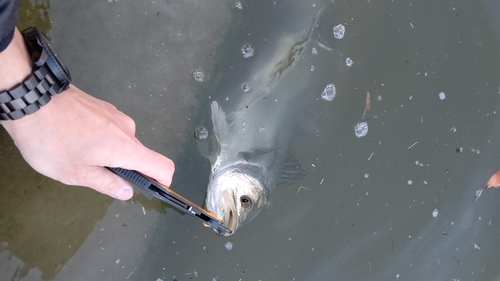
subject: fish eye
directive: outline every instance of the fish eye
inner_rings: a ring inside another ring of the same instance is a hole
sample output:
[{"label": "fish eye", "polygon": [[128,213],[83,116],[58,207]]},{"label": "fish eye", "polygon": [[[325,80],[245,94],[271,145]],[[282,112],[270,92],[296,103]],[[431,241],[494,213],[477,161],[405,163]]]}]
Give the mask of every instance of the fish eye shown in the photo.
[{"label": "fish eye", "polygon": [[247,196],[244,195],[240,197],[240,200],[242,207],[247,208],[251,208],[253,203],[252,204],[252,200]]}]

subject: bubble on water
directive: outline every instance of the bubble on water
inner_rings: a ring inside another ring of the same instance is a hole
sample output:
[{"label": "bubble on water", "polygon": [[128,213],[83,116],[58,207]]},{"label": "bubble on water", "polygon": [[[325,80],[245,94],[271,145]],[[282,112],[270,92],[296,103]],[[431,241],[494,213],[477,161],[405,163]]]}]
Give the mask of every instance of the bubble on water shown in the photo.
[{"label": "bubble on water", "polygon": [[335,37],[337,39],[342,39],[344,37],[345,31],[345,26],[341,24],[338,25],[333,27],[334,38]]},{"label": "bubble on water", "polygon": [[434,210],[432,213],[432,215],[434,218],[437,217],[438,213],[438,211],[439,210],[435,209]]},{"label": "bubble on water", "polygon": [[383,98],[379,95],[377,98],[378,101],[381,101],[382,99]]},{"label": "bubble on water", "polygon": [[207,140],[209,135],[208,131],[205,127],[201,126],[200,126],[196,128],[194,134],[195,139],[196,139],[200,141]]},{"label": "bubble on water", "polygon": [[408,185],[412,185],[413,181],[412,183],[412,180],[408,180],[407,183]]},{"label": "bubble on water", "polygon": [[242,85],[243,92],[244,91],[246,93],[250,91],[251,90],[251,86],[249,84],[245,83]]},{"label": "bubble on water", "polygon": [[369,176],[368,172],[367,174],[366,172],[364,175],[365,178],[368,178]]},{"label": "bubble on water", "polygon": [[315,67],[312,65],[311,64],[310,70],[313,71],[315,70]]},{"label": "bubble on water", "polygon": [[311,50],[311,51],[313,55],[317,55],[318,53],[317,49],[313,47]]},{"label": "bubble on water", "polygon": [[439,98],[440,100],[444,100],[446,97],[445,93],[444,92],[440,92],[439,94]]},{"label": "bubble on water", "polygon": [[368,132],[368,124],[366,122],[363,122],[356,124],[355,128],[354,126],[355,135],[359,138],[366,136]]},{"label": "bubble on water", "polygon": [[265,127],[263,126],[261,126],[258,128],[259,132],[263,132],[265,129]]},{"label": "bubble on water", "polygon": [[203,72],[199,70],[195,70],[193,71],[192,72],[192,77],[195,81],[199,82],[203,82],[205,76]]},{"label": "bubble on water", "polygon": [[241,2],[237,1],[235,4],[235,7],[238,9],[242,10],[243,8]]},{"label": "bubble on water", "polygon": [[241,50],[242,51],[242,55],[245,59],[253,56],[254,54],[254,50],[253,46],[247,44],[243,46]]},{"label": "bubble on water", "polygon": [[232,250],[233,246],[233,243],[232,242],[229,242],[225,243],[225,249],[229,251]]},{"label": "bubble on water", "polygon": [[351,67],[353,63],[352,59],[350,58],[346,58],[346,65],[349,67]]},{"label": "bubble on water", "polygon": [[114,262],[117,264],[121,263],[120,262],[120,259],[118,259]]},{"label": "bubble on water", "polygon": [[335,84],[329,84],[325,87],[324,91],[321,94],[321,98],[328,101],[332,101],[334,98],[336,93],[336,89],[334,85]]}]

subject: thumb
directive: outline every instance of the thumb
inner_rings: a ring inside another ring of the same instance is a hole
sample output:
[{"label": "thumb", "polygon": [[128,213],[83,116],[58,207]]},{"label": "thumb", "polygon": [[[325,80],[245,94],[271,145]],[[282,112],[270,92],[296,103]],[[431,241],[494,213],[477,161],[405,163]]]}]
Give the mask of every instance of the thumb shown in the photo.
[{"label": "thumb", "polygon": [[88,177],[88,182],[84,184],[100,193],[110,196],[116,199],[122,200],[126,200],[130,199],[133,195],[133,189],[130,183],[103,167],[95,167],[95,169],[91,172],[91,176]]}]

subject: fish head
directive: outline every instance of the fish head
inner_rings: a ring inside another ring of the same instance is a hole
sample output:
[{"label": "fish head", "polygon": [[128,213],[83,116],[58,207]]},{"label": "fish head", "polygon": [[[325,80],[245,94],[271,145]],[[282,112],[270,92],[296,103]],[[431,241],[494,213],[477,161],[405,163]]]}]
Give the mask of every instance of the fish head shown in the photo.
[{"label": "fish head", "polygon": [[266,191],[261,181],[237,168],[233,168],[220,173],[215,174],[211,179],[207,192],[206,206],[208,210],[214,213],[218,218],[222,220],[224,225],[233,232],[224,235],[228,236],[232,234],[246,221],[250,220],[258,214],[266,202]]}]

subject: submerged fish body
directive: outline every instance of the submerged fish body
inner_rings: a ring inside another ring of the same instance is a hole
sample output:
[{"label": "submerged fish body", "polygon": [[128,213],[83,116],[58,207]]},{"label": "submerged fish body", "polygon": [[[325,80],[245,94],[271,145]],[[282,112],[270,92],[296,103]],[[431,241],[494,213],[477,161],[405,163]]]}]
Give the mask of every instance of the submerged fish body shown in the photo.
[{"label": "submerged fish body", "polygon": [[[304,52],[310,49],[310,36],[316,21],[316,17],[307,30],[294,41],[293,36],[285,37],[280,40],[280,47],[276,50],[274,58],[268,60],[264,66],[253,65],[252,69],[259,70],[247,81],[251,81],[252,91],[242,94],[240,88],[233,85],[235,94],[212,102],[211,107],[211,117],[213,124],[212,154],[210,158],[212,167],[207,193],[206,203],[207,209],[223,220],[225,226],[231,229],[233,233],[246,221],[250,220],[258,214],[268,201],[269,195],[280,180],[289,150],[289,144],[292,136],[296,118],[307,98],[313,99],[306,89],[312,75],[310,69],[310,52]],[[288,171],[287,175],[295,173]]]}]

